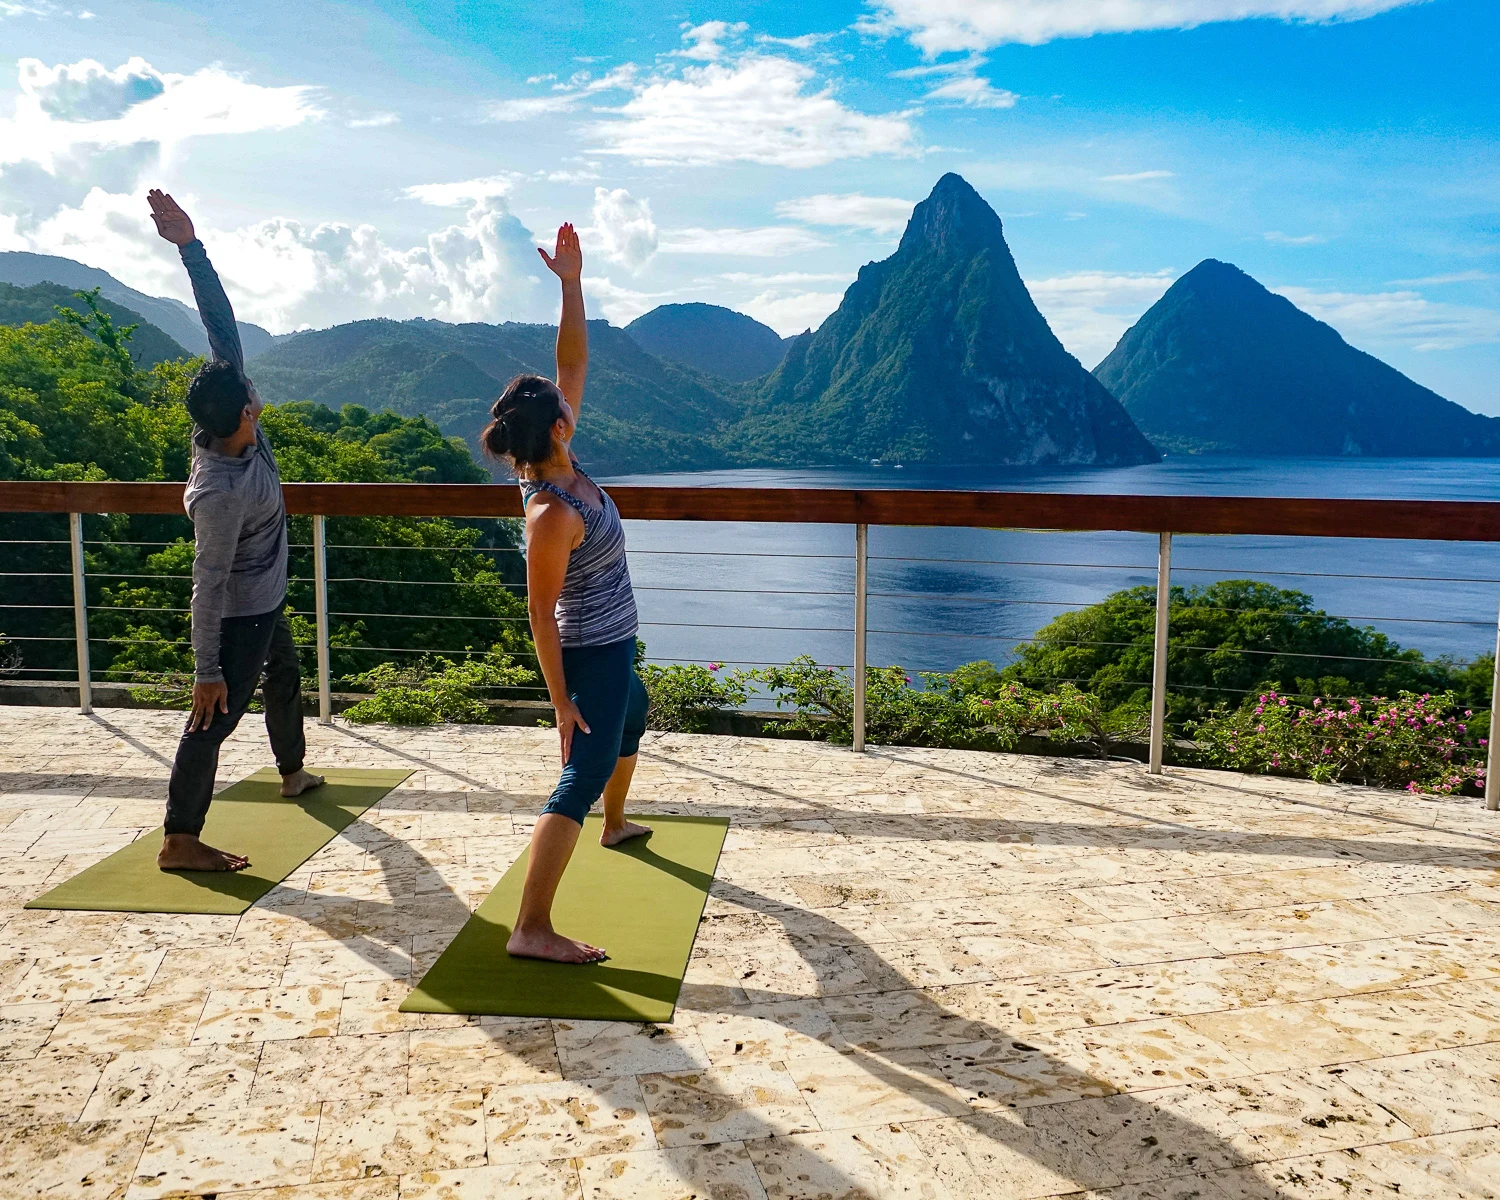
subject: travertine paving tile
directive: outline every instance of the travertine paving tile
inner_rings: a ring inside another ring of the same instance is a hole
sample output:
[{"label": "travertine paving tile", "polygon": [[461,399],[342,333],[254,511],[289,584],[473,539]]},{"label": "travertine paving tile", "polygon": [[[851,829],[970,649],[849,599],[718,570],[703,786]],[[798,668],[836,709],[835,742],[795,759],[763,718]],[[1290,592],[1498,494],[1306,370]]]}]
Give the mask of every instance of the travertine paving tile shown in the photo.
[{"label": "travertine paving tile", "polygon": [[505,1085],[561,1079],[562,1073],[550,1021],[499,1018],[461,1028],[421,1030],[410,1035],[408,1090],[414,1094],[491,1088]]},{"label": "travertine paving tile", "polygon": [[1081,1029],[1058,1030],[1051,1034],[1048,1040],[1065,1060],[1080,1065],[1089,1077],[1107,1082],[1117,1091],[1136,1091],[1231,1077],[1251,1073],[1250,1065],[1237,1055],[1180,1020],[1152,1020]]},{"label": "travertine paving tile", "polygon": [[64,1011],[62,1004],[42,1003],[0,1005],[0,1060],[22,1060],[34,1057],[45,1042]]},{"label": "travertine paving tile", "polygon": [[1445,1133],[1493,1125],[1500,1113],[1500,1044],[1489,1044],[1372,1060],[1346,1066],[1341,1077],[1345,1084],[1400,1118],[1419,1135]]},{"label": "travertine paving tile", "polygon": [[353,1181],[343,1181],[220,1193],[216,1200],[398,1200],[400,1181],[396,1178]]},{"label": "travertine paving tile", "polygon": [[28,1125],[0,1124],[0,1194],[20,1200],[85,1196],[99,1200],[120,1200],[124,1197],[151,1127],[149,1120],[64,1122]]},{"label": "travertine paving tile", "polygon": [[949,1083],[926,1053],[917,1049],[884,1053],[860,1052],[797,1060],[785,1064],[822,1130],[853,1128],[879,1122],[901,1122],[968,1112],[968,1106],[960,1093]]},{"label": "travertine paving tile", "polygon": [[550,1162],[507,1164],[449,1170],[431,1170],[409,1173],[400,1177],[400,1200],[550,1200],[580,1200],[581,1193],[575,1161],[563,1159]]},{"label": "travertine paving tile", "polygon": [[306,987],[214,991],[209,994],[192,1039],[193,1043],[245,1043],[294,1038],[328,1037],[334,1034],[339,1023],[343,996],[342,988]]},{"label": "travertine paving tile", "polygon": [[1092,1099],[1024,1111],[1029,1124],[1040,1126],[1060,1125],[1073,1130],[1094,1158],[1119,1182],[1136,1183],[1188,1175],[1199,1175],[1251,1161],[1234,1147],[1233,1140],[1239,1129],[1203,1087],[1192,1086]]},{"label": "travertine paving tile", "polygon": [[1346,1081],[1343,1067],[1246,1076],[1200,1090],[1245,1134],[1229,1141],[1247,1160],[1292,1158],[1300,1152],[1338,1150],[1412,1137],[1412,1129],[1375,1100],[1362,1094]]},{"label": "travertine paving tile", "polygon": [[392,1101],[324,1103],[312,1176],[317,1181],[412,1173],[484,1165],[486,1154],[483,1096],[476,1092],[436,1096],[410,1097]]},{"label": "travertine paving tile", "polygon": [[1189,1026],[1216,1042],[1248,1064],[1252,1071],[1286,1070],[1308,1065],[1323,1065],[1379,1057],[1372,1048],[1322,1017],[1314,1004],[1268,1006],[1227,1012],[1189,1016],[1183,1019]]},{"label": "travertine paving tile", "polygon": [[960,1200],[949,1192],[921,1147],[902,1124],[879,1124],[860,1128],[761,1139],[744,1144],[768,1200],[822,1200],[826,1197],[868,1197],[872,1200],[919,1198],[926,1200]]},{"label": "travertine paving tile", "polygon": [[1115,1085],[1090,1074],[1087,1061],[1069,1060],[1066,1050],[1048,1035],[1040,1035],[1027,1040],[1007,1039],[931,1047],[926,1052],[943,1077],[953,1084],[972,1108],[981,1111],[1027,1107],[1115,1093]]},{"label": "travertine paving tile", "polygon": [[232,1110],[247,1105],[260,1056],[258,1046],[210,1046],[195,1048],[177,1048],[126,1052],[109,1060],[84,1110],[82,1120],[113,1120],[127,1118],[187,1115]]},{"label": "travertine paving tile", "polygon": [[0,1004],[6,1005],[48,1002],[88,1001],[96,999],[136,997],[145,992],[166,955],[166,950],[129,952],[107,951],[101,954],[69,954],[47,955],[36,960],[24,974],[0,994]]},{"label": "travertine paving tile", "polygon": [[817,1130],[818,1124],[789,1072],[779,1063],[751,1062],[712,1067],[691,1072],[643,1075],[639,1080],[657,1142],[663,1147],[742,1141],[755,1138]]},{"label": "travertine paving tile", "polygon": [[569,1079],[592,1079],[608,1076],[689,1070],[709,1065],[707,1054],[694,1028],[621,1022],[577,1021],[553,1021],[554,1034],[563,1073]]},{"label": "travertine paving tile", "polygon": [[103,1054],[88,1055],[77,1054],[68,1056],[42,1055],[32,1060],[0,1062],[0,1124],[19,1124],[60,1120],[78,1120],[101,1075],[106,1058]]},{"label": "travertine paving tile", "polygon": [[689,1200],[696,1197],[723,1197],[738,1200],[763,1200],[767,1196],[744,1144],[722,1143],[709,1146],[686,1146],[616,1155],[605,1154],[581,1159],[577,1165],[583,1195],[593,1200]]},{"label": "travertine paving tile", "polygon": [[282,1109],[257,1108],[220,1116],[179,1120],[156,1119],[127,1195],[131,1199],[187,1193],[192,1195],[310,1183],[319,1119],[319,1105]]},{"label": "travertine paving tile", "polygon": [[808,998],[760,1005],[747,1005],[727,1011],[701,1013],[692,1023],[710,1061],[716,1065],[749,1061],[786,1061],[797,1058],[814,1057],[847,1048],[822,1000]]},{"label": "travertine paving tile", "polygon": [[485,1124],[489,1163],[543,1162],[559,1158],[628,1153],[657,1147],[639,1083],[632,1077],[516,1085],[494,1089],[484,1098]]},{"label": "travertine paving tile", "polygon": [[403,1096],[407,1093],[408,1034],[399,1033],[270,1040],[263,1043],[249,1099],[254,1104],[287,1106],[315,1102]]},{"label": "travertine paving tile", "polygon": [[140,997],[133,999],[108,1000],[68,1004],[43,1049],[44,1054],[106,1054],[163,1047],[186,1046],[190,1040],[204,1005],[202,997],[190,997],[185,999]]},{"label": "travertine paving tile", "polygon": [[1061,1195],[1119,1183],[1119,1177],[1091,1151],[1084,1137],[1067,1125],[1053,1120],[1033,1122],[1032,1118],[1051,1109],[1032,1108],[1020,1113],[977,1113],[958,1119],[914,1122],[906,1126],[954,1200],[982,1200],[997,1195],[1025,1198]]}]

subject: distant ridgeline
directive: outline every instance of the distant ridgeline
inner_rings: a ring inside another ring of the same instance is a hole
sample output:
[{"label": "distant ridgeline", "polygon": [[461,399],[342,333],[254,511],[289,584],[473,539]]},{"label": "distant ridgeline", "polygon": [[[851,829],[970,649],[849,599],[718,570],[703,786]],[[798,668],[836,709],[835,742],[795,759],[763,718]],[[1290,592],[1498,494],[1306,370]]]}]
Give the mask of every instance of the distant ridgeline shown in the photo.
[{"label": "distant ridgeline", "polygon": [[1125,335],[1095,371],[1147,436],[1169,451],[1263,455],[1482,456],[1500,455],[1500,419],[1476,414],[1418,384],[1385,363],[1347,344],[1332,327],[1312,317],[1230,264],[1209,259],[1182,276]]},{"label": "distant ridgeline", "polygon": [[[947,173],[915,210],[894,255],[863,267],[838,308],[818,329],[787,340],[743,313],[704,303],[662,305],[620,329],[591,320],[589,382],[576,449],[589,469],[606,474],[704,470],[740,465],[793,466],[897,462],[978,465],[1126,465],[1158,461],[1161,452],[1269,455],[1488,456],[1500,454],[1500,419],[1475,414],[1413,382],[1229,264],[1208,259],[1179,279],[1090,374],[1059,343],[1020,278],[996,213],[960,176]],[[524,324],[457,324],[421,319],[360,321],[279,338],[242,323],[250,371],[265,399],[277,405],[300,400],[425,417],[474,448],[494,397],[517,372],[554,373],[555,326]],[[97,288],[116,324],[140,323],[131,349],[141,366],[208,349],[195,311],[182,303],[133,291],[103,272],[65,258],[0,252],[0,280],[22,286],[0,290],[0,325],[49,320],[56,304],[71,304],[73,289]]]}]

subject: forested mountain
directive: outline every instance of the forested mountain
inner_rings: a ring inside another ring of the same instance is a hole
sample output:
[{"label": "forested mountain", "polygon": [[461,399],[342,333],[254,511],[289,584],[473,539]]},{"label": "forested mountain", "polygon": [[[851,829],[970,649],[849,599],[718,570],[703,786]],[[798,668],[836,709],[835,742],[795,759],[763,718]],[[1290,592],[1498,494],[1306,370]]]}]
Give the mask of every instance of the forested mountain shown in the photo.
[{"label": "forested mountain", "polygon": [[[474,441],[504,383],[520,372],[554,375],[555,326],[525,324],[450,324],[433,320],[369,320],[284,338],[249,365],[262,397],[273,403],[305,399],[332,406],[354,403],[432,418],[444,433]],[[584,410],[575,446],[586,467],[600,473],[710,469],[729,461],[713,441],[718,430],[740,410],[737,403],[720,392],[721,385],[688,368],[648,355],[623,331],[603,321],[589,321],[590,363]]]},{"label": "forested mountain", "polygon": [[644,349],[653,355],[683,364],[726,380],[743,381],[765,375],[782,361],[789,343],[767,326],[746,315],[724,307],[703,303],[685,303],[661,305],[626,325],[626,332]]},{"label": "forested mountain", "polygon": [[[207,356],[209,347],[197,310],[175,299],[151,296],[123,284],[105,271],[62,257],[18,251],[0,252],[0,282],[24,287],[49,281],[75,291],[99,288],[101,297],[124,306],[159,329],[194,354]],[[272,343],[272,335],[262,327],[246,322],[238,322],[245,355],[249,357],[268,349]]]},{"label": "forested mountain", "polygon": [[1147,435],[1172,451],[1266,455],[1489,456],[1500,454],[1500,419],[1478,415],[1418,384],[1380,360],[1349,345],[1338,333],[1233,266],[1210,258],[1186,273],[1126,334],[1095,371]]},{"label": "forested mountain", "polygon": [[814,332],[800,336],[750,403],[745,418],[726,435],[725,444],[748,461],[837,463],[875,459],[938,463],[1121,465],[1155,461],[1160,457],[1111,395],[1063,348],[1028,295],[1008,248],[997,213],[960,177],[950,172],[914,211],[895,254],[863,268],[838,309]]},{"label": "forested mountain", "polygon": [[[44,325],[0,326],[0,479],[184,480],[189,468],[190,422],[183,402],[189,375],[185,362],[166,362],[147,372],[116,348],[110,316],[106,313],[77,325],[58,319]],[[421,520],[373,516],[328,519],[332,594],[334,672],[347,679],[388,659],[410,663],[417,652],[481,650],[496,644],[526,655],[525,608],[518,585],[524,577],[512,521]],[[110,514],[85,516],[91,598],[90,626],[96,678],[125,680],[180,675],[192,668],[187,642],[192,536],[186,515]],[[262,418],[285,480],[475,482],[487,478],[460,440],[444,438],[430,421],[349,405],[338,411],[304,401],[266,410]],[[66,514],[0,514],[0,539],[11,540],[6,577],[0,579],[0,649],[5,671],[21,678],[68,678],[74,662]],[[292,601],[297,641],[312,641],[308,517],[292,517]],[[393,655],[370,647],[395,647],[407,652]]]},{"label": "forested mountain", "polygon": [[[72,289],[54,283],[42,283],[23,288],[0,282],[0,325],[15,326],[31,323],[45,324],[58,318],[59,307],[78,312],[86,311],[86,305]],[[191,357],[188,351],[173,339],[133,311],[101,297],[96,297],[97,306],[110,316],[115,328],[136,327],[129,343],[129,350],[137,365],[146,370],[159,363]]]}]

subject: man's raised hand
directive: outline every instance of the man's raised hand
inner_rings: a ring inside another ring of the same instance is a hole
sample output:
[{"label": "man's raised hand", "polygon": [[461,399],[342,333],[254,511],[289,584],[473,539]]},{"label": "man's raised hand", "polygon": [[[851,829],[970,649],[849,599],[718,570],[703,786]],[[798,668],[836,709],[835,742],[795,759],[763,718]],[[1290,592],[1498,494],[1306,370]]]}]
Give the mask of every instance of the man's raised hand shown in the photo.
[{"label": "man's raised hand", "polygon": [[196,236],[191,219],[171,196],[159,189],[150,189],[147,197],[158,234],[164,239],[180,247],[192,242]]},{"label": "man's raised hand", "polygon": [[550,256],[544,248],[538,247],[538,251],[549,269],[564,281],[576,281],[581,277],[582,263],[582,251],[577,234],[571,223],[565,223],[558,229],[554,253]]}]

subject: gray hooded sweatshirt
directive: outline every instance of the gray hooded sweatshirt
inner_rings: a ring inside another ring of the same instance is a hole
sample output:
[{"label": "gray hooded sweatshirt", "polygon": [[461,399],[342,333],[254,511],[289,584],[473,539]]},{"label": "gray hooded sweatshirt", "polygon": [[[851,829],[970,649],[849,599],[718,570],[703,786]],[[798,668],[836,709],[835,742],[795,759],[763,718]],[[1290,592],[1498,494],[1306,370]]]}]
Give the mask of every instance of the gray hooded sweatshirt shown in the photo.
[{"label": "gray hooded sweatshirt", "polygon": [[[213,437],[195,427],[192,464],[184,504],[196,530],[191,610],[196,679],[200,682],[221,682],[220,639],[222,619],[263,614],[280,609],[285,602],[288,571],[287,521],[277,464],[265,432],[257,425],[256,442],[236,458],[212,450]],[[243,374],[244,356],[232,308],[201,241],[195,240],[181,247],[181,257],[187,270],[214,359],[232,363]]]}]

